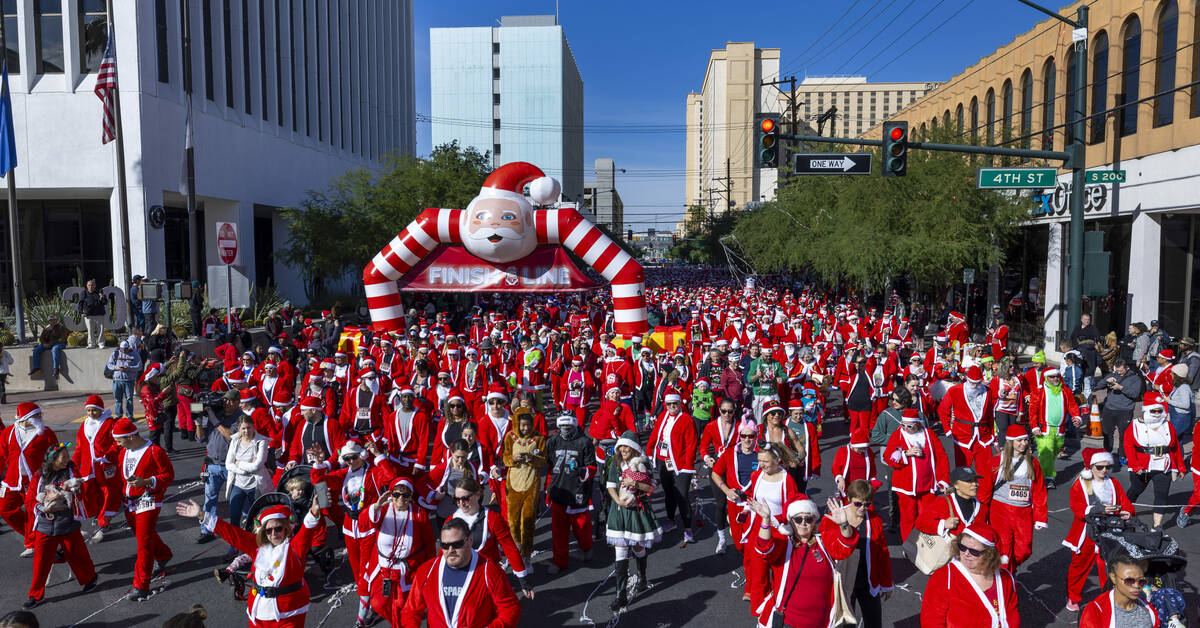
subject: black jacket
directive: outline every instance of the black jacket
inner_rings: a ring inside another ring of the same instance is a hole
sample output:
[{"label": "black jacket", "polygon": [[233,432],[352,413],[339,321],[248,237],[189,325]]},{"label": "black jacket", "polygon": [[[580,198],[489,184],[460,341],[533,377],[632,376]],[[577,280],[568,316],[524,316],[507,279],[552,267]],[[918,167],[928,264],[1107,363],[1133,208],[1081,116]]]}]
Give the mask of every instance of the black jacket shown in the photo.
[{"label": "black jacket", "polygon": [[106,315],[108,308],[108,302],[106,297],[99,291],[95,292],[85,291],[80,301],[78,306],[80,313],[86,316],[93,316]]},{"label": "black jacket", "polygon": [[574,439],[566,440],[560,432],[552,436],[547,443],[547,459],[549,463],[548,497],[551,502],[572,508],[585,508],[590,500],[592,483],[596,474],[595,448],[587,434],[582,429],[576,428]]}]

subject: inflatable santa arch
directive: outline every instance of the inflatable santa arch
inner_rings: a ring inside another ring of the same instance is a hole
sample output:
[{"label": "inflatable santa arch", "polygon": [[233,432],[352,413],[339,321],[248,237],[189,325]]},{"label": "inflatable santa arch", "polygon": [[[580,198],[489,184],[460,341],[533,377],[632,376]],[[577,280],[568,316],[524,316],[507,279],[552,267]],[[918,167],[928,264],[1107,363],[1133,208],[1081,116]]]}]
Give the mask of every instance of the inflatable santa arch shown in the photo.
[{"label": "inflatable santa arch", "polygon": [[499,167],[487,177],[478,196],[464,209],[426,208],[364,268],[363,277],[373,328],[378,331],[403,330],[404,319],[398,281],[441,244],[460,244],[473,256],[494,264],[514,262],[532,253],[539,244],[560,246],[575,254],[609,281],[612,293],[615,332],[626,338],[648,331],[643,269],[640,264],[574,208],[543,209],[535,211],[522,191],[528,183],[531,199],[542,205],[557,201],[560,189],[558,181],[546,176],[538,167],[525,162],[514,162]]}]

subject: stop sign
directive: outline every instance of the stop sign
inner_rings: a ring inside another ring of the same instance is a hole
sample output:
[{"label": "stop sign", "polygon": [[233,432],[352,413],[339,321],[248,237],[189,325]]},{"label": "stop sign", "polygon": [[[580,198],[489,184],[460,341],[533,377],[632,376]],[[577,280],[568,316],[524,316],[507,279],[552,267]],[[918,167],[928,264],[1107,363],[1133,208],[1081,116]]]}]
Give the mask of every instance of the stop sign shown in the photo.
[{"label": "stop sign", "polygon": [[229,265],[233,264],[237,258],[238,250],[238,240],[236,223],[226,222],[217,222],[217,247],[220,258],[223,263]]}]

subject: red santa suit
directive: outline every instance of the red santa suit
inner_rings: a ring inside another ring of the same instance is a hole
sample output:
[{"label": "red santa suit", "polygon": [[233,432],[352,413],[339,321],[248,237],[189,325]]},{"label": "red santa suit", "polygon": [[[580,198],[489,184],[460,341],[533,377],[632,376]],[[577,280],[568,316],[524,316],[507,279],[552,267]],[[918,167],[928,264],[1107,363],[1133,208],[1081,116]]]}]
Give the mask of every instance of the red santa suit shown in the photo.
[{"label": "red santa suit", "polygon": [[[1116,625],[1113,610],[1115,592],[1110,590],[1098,596],[1081,609],[1079,628],[1112,628]],[[1151,628],[1160,628],[1161,622],[1154,607],[1142,598],[1135,599],[1135,604],[1145,610],[1151,621]]]},{"label": "red santa suit", "polygon": [[[113,422],[110,412],[104,412],[99,419],[85,417],[77,432],[76,444],[72,456],[72,461],[81,477],[94,480],[95,491],[89,492],[95,497],[84,502],[85,510],[89,517],[94,517],[101,528],[107,527],[113,516],[120,512],[122,489],[122,482],[117,473],[116,461],[119,455],[119,448],[112,436]],[[88,398],[85,409],[95,406],[103,410],[103,403],[98,394]]]},{"label": "red santa suit", "polygon": [[[34,472],[40,468],[47,450],[59,443],[56,434],[42,424],[42,409],[32,402],[23,402],[17,406],[17,422],[0,431],[0,443],[4,465],[4,475],[0,500],[0,515],[13,531],[23,535],[26,549],[32,549],[32,538],[29,533],[29,519],[25,510],[26,492]],[[27,427],[22,427],[22,421],[28,421]]]},{"label": "red santa suit", "polygon": [[[414,583],[418,567],[435,554],[435,550],[432,530],[425,510],[412,503],[405,510],[399,510],[390,499],[382,505],[373,503],[358,516],[360,529],[371,530],[373,549],[366,554],[364,565],[365,578],[370,589],[371,607],[393,627],[401,624],[400,614],[408,594]],[[411,482],[399,479],[392,488],[406,485],[413,491]],[[384,581],[390,581],[387,595],[384,591]]]},{"label": "red santa suit", "polygon": [[[1002,453],[986,458],[978,459],[980,478],[978,495],[980,500],[988,504],[989,523],[998,533],[997,546],[1002,556],[1006,557],[1009,570],[1014,571],[1032,555],[1032,531],[1047,528],[1047,491],[1042,473],[1031,443],[1028,457],[1015,457],[1009,464],[1013,467],[1012,481],[1006,481]],[[1009,439],[1028,438],[1021,426],[1010,426]],[[1015,436],[1017,431],[1022,431],[1022,436]]]},{"label": "red santa suit", "polygon": [[[588,430],[588,435],[597,441],[619,438],[625,431],[636,431],[635,421],[633,413],[629,406],[618,401],[611,401],[605,398],[593,415]],[[603,464],[608,452],[597,444],[596,451],[596,458],[598,466]]]},{"label": "red santa suit", "polygon": [[[712,467],[712,474],[721,477],[730,489],[746,493],[750,487],[749,477],[753,473],[753,469],[743,468],[741,460],[737,454],[740,446],[734,445],[725,449]],[[746,521],[738,521],[738,516],[743,510],[743,504],[740,500],[736,501],[726,498],[725,504],[731,537],[739,550],[743,552],[743,563],[745,564],[747,551],[742,545]],[[757,439],[754,445],[753,461],[750,466],[757,466]],[[740,478],[744,473],[747,477],[747,481],[743,483]]]},{"label": "red santa suit", "polygon": [[317,424],[310,423],[306,420],[297,426],[287,452],[287,461],[299,464],[309,464],[307,451],[312,445],[320,446],[329,460],[331,465],[336,466],[335,459],[335,454],[340,451],[345,441],[341,427],[335,420],[323,419]]},{"label": "red santa suit", "polygon": [[[122,449],[118,463],[125,484],[123,494],[126,520],[136,539],[137,552],[134,566],[133,587],[145,591],[149,590],[155,562],[164,562],[172,558],[172,552],[160,538],[156,528],[165,492],[175,477],[173,467],[165,451],[147,440],[138,449]],[[113,428],[113,438],[137,435],[137,428],[126,418],[121,418]],[[147,486],[135,487],[129,482],[134,478],[150,481]]]},{"label": "red santa suit", "polygon": [[[250,556],[252,563],[250,576],[254,586],[248,588],[246,602],[250,628],[304,628],[311,595],[304,574],[305,561],[319,520],[310,513],[305,515],[302,526],[294,536],[273,547],[269,542],[258,546],[254,533],[234,526],[223,520],[207,514],[203,522],[204,527],[227,542],[237,550]],[[269,520],[281,519],[290,527],[294,516],[286,506],[275,506],[264,510],[258,519],[259,525],[266,525]]]},{"label": "red santa suit", "polygon": [[[974,509],[968,517],[955,494],[951,490],[948,494],[936,497],[931,496],[923,499],[915,525],[916,529],[927,534],[946,537],[960,535],[975,522],[988,522],[988,510],[986,505],[977,499],[970,500],[974,503]],[[951,517],[955,517],[960,521],[952,528],[947,528],[946,521]]]},{"label": "red santa suit", "polygon": [[[1046,394],[1045,386],[1033,390],[1029,398],[1029,425],[1031,429],[1036,429],[1045,434],[1050,431],[1047,423],[1048,405],[1054,397]],[[1073,393],[1070,388],[1063,384],[1058,399],[1062,406],[1061,415],[1061,422],[1055,429],[1057,434],[1062,437],[1065,433],[1067,424],[1073,420],[1080,418],[1080,412]]]},{"label": "red santa suit", "polygon": [[[31,481],[27,491],[26,510],[31,517],[30,534],[34,548],[32,576],[28,597],[42,601],[51,568],[56,559],[56,551],[61,550],[78,583],[85,585],[95,582],[97,577],[92,559],[80,530],[80,523],[87,518],[84,506],[87,502],[97,503],[100,498],[95,480],[83,477],[72,465],[56,482],[47,482],[38,469]],[[55,508],[54,516],[48,517],[44,509],[43,500],[48,489],[66,496],[68,510]],[[72,525],[67,525],[63,520],[66,512],[70,513]]]},{"label": "red santa suit", "polygon": [[[758,627],[765,628],[772,625],[772,615],[776,609],[783,611],[785,624],[796,626],[832,625],[834,569],[836,561],[850,557],[857,545],[859,537],[856,531],[850,538],[842,537],[839,527],[823,517],[811,543],[797,546],[790,536],[784,536],[776,530],[769,539],[760,538],[756,527],[754,543],[757,559],[769,566],[773,572],[772,595],[752,611],[759,616]],[[809,602],[797,604],[798,600],[788,599],[787,590],[800,595]],[[806,586],[797,590],[797,582],[803,582]]]},{"label": "red santa suit", "polygon": [[[585,425],[587,418],[587,407],[595,388],[595,383],[590,373],[583,369],[570,368],[561,377],[561,391],[555,396],[555,401],[563,411],[571,412],[575,415],[580,426]],[[583,365],[580,360],[579,365]]]},{"label": "red santa suit", "polygon": [[[982,385],[982,372],[977,366],[972,366],[968,372],[968,381],[950,388],[940,403],[938,411],[945,432],[950,435],[955,444],[955,466],[974,466],[976,457],[991,455],[990,447],[995,442],[994,431],[994,413],[996,402],[995,393],[989,388]],[[982,392],[974,405],[968,400],[966,387],[974,384],[982,386]],[[977,404],[982,400],[982,406]]]},{"label": "red santa suit", "polygon": [[[924,497],[936,490],[949,489],[949,465],[944,449],[932,430],[924,428],[911,435],[903,426],[892,433],[882,455],[882,460],[894,469],[891,490],[897,493],[900,516],[900,538],[907,539],[916,522],[919,505]],[[922,448],[922,456],[909,456],[906,452],[915,445]],[[905,420],[918,419],[914,410],[905,410]]]},{"label": "red santa suit", "polygon": [[[785,513],[787,505],[798,499],[805,497],[790,474],[784,472],[776,482],[770,482],[762,478],[762,470],[754,470],[751,476],[749,487],[745,492],[750,499],[767,505],[775,520],[766,523],[775,526],[786,522]],[[753,551],[743,551],[743,563],[746,576],[744,591],[750,595],[751,609],[758,609],[770,591],[771,579],[767,563],[757,557]],[[754,544],[754,540],[750,535],[758,535],[759,526],[764,523],[761,517],[744,505],[743,510],[736,518],[742,521],[741,537],[737,540],[739,545],[744,547],[747,543]]]},{"label": "red santa suit", "polygon": [[1086,533],[1086,515],[1090,512],[1103,513],[1106,506],[1115,506],[1118,513],[1128,513],[1131,517],[1136,515],[1136,510],[1118,481],[1110,476],[1101,481],[1095,479],[1090,467],[1097,464],[1113,464],[1112,455],[1101,449],[1086,449],[1083,456],[1087,466],[1070,489],[1069,498],[1073,518],[1071,527],[1062,543],[1074,553],[1068,570],[1067,589],[1067,599],[1077,604],[1081,601],[1082,591],[1091,569],[1095,565],[1101,584],[1107,581],[1105,563],[1098,553],[1095,543]]},{"label": "red santa suit", "polygon": [[515,628],[520,620],[521,608],[503,570],[496,564],[474,551],[467,567],[466,580],[452,609],[447,607],[443,589],[444,558],[439,556],[419,566],[415,585],[407,597],[402,613],[400,625],[406,628],[418,628],[425,620],[429,628]]},{"label": "red santa suit", "polygon": [[373,380],[369,379],[359,380],[369,382],[366,390],[360,385],[353,387],[343,399],[339,422],[346,433],[364,435],[370,434],[374,438],[382,435],[383,421],[385,410],[386,395],[381,390],[377,379]]},{"label": "red santa suit", "polygon": [[[400,475],[410,476],[426,471],[430,466],[429,449],[429,420],[427,414],[415,403],[410,410],[405,411],[398,401],[387,415],[384,424],[383,437],[389,458],[398,466]],[[457,399],[462,399],[457,395],[453,395]]]},{"label": "red santa suit", "polygon": [[522,579],[528,574],[522,555],[513,538],[505,517],[497,510],[489,508],[482,508],[474,515],[468,515],[460,507],[451,517],[461,519],[468,524],[472,540],[472,546],[480,555],[497,564],[501,561],[501,552],[503,552],[513,570],[514,575]]},{"label": "red santa suit", "polygon": [[1020,619],[1015,581],[1012,575],[1005,569],[999,569],[993,573],[993,584],[985,591],[978,586],[958,559],[954,558],[950,562],[933,573],[923,591],[920,620],[922,628],[974,628],[990,626],[994,628],[1020,628]]},{"label": "red santa suit", "polygon": [[[852,435],[851,442],[841,447],[836,451],[831,468],[836,483],[839,478],[842,482],[842,486],[847,487],[855,480],[864,480],[878,487],[876,461],[870,446],[869,436],[862,429],[857,433]],[[838,492],[844,499],[845,495],[844,490]],[[862,453],[855,452],[856,447],[862,450]]]}]

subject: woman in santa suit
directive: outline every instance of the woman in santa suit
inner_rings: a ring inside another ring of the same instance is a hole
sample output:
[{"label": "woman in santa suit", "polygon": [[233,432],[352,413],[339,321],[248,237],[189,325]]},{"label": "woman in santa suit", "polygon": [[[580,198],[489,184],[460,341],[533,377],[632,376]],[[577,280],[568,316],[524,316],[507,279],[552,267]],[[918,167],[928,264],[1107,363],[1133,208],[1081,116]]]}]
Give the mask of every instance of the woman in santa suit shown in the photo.
[{"label": "woman in santa suit", "polygon": [[988,522],[998,533],[998,548],[1011,573],[1031,556],[1033,531],[1047,528],[1047,491],[1039,464],[1033,454],[1028,432],[1022,425],[1011,424],[1006,431],[1003,451],[999,454],[978,460],[981,475],[978,492],[979,499],[988,505]]},{"label": "woman in santa suit", "polygon": [[99,395],[90,395],[85,402],[85,417],[77,432],[76,444],[72,457],[73,466],[83,478],[93,479],[96,489],[94,499],[85,501],[85,511],[96,518],[98,529],[92,537],[93,542],[102,541],[113,516],[119,512],[122,492],[121,480],[117,473],[116,460],[120,450],[112,436],[113,423],[110,411],[105,410],[103,401]]},{"label": "woman in santa suit", "polygon": [[1187,468],[1184,464],[1179,437],[1168,418],[1165,399],[1157,392],[1148,392],[1144,395],[1142,416],[1131,422],[1125,431],[1122,450],[1126,452],[1129,475],[1129,496],[1131,501],[1139,498],[1147,488],[1152,486],[1154,499],[1153,528],[1161,528],[1163,516],[1173,508],[1162,505],[1167,502],[1171,482],[1178,479]]},{"label": "woman in santa suit", "polygon": [[975,522],[986,522],[988,518],[987,506],[977,499],[979,487],[979,475],[970,467],[959,467],[950,472],[949,477],[951,488],[946,494],[938,497],[927,497],[920,505],[920,512],[915,523],[916,529],[927,534],[947,537],[962,534],[964,530]]},{"label": "woman in santa suit", "polygon": [[[433,466],[425,480],[422,491],[418,496],[418,504],[431,512],[431,516],[435,517],[435,524],[451,516],[455,509],[452,498],[447,500],[447,496],[453,496],[453,490],[464,477],[469,476],[480,482],[487,482],[490,460],[482,461],[483,449],[477,441],[473,445],[465,439],[460,439],[451,445],[446,459]],[[473,423],[468,423],[468,430],[475,430]]]},{"label": "woman in santa suit", "polygon": [[[738,440],[735,446],[727,447],[712,466],[711,478],[715,491],[722,493],[715,503],[718,513],[718,542],[717,553],[723,553],[725,546],[724,521],[730,529],[730,534],[736,547],[742,554],[745,562],[747,550],[742,543],[745,528],[744,523],[737,520],[737,515],[741,512],[749,490],[752,475],[757,468],[758,436],[758,426],[751,421],[741,421],[737,428]],[[722,406],[728,407],[731,415],[734,409],[731,401],[725,401]],[[744,600],[749,600],[749,594],[745,593]],[[721,498],[725,499],[723,508]]]},{"label": "woman in santa suit", "polygon": [[985,626],[996,628],[1020,628],[1020,618],[1015,580],[1009,572],[1001,567],[1001,556],[997,546],[998,535],[994,529],[981,521],[971,525],[952,543],[953,557],[950,562],[933,573],[924,589],[920,617],[921,628],[974,628]]},{"label": "woman in santa suit", "polygon": [[481,507],[482,485],[472,478],[466,477],[455,488],[455,504],[459,507],[452,517],[466,522],[471,531],[472,547],[482,556],[500,565],[502,550],[519,582],[522,593],[529,599],[535,598],[533,588],[527,581],[528,572],[523,557],[512,536],[510,528],[504,516],[496,509]]},{"label": "woman in santa suit", "polygon": [[769,507],[762,503],[751,501],[750,505],[762,523],[754,527],[754,557],[774,572],[771,593],[756,610],[759,628],[773,625],[772,615],[777,611],[782,613],[784,625],[796,628],[825,628],[833,625],[834,574],[835,562],[850,557],[860,541],[857,529],[862,522],[862,513],[833,499],[828,500],[829,516],[822,518],[815,503],[804,495],[786,505],[786,518],[783,523],[771,516]]},{"label": "woman in santa suit", "polygon": [[96,480],[83,476],[75,467],[68,450],[69,442],[48,448],[41,467],[31,480],[26,507],[33,519],[30,527],[34,545],[33,571],[28,600],[22,605],[26,610],[37,606],[44,597],[45,587],[57,550],[62,552],[78,582],[83,584],[83,592],[88,593],[96,588],[98,579],[92,560],[80,531],[82,521],[87,518],[84,507],[85,502],[98,500]]},{"label": "woman in santa suit", "polygon": [[801,492],[806,490],[809,479],[819,474],[820,466],[819,448],[816,446],[815,424],[805,422],[801,433],[789,428],[786,422],[784,410],[779,402],[773,399],[765,402],[762,406],[763,425],[762,437],[765,442],[777,444],[789,453],[784,460],[785,469]]},{"label": "woman in santa suit", "polygon": [[1083,589],[1091,569],[1095,564],[1100,580],[1104,580],[1105,566],[1092,539],[1086,536],[1086,514],[1104,514],[1119,515],[1125,520],[1136,514],[1135,509],[1118,481],[1109,475],[1114,462],[1111,454],[1099,448],[1083,449],[1082,455],[1087,467],[1080,474],[1078,479],[1070,488],[1070,506],[1073,516],[1071,528],[1062,543],[1074,553],[1068,571],[1066,608],[1073,612],[1078,611]]},{"label": "woman in santa suit", "polygon": [[[616,440],[626,431],[636,431],[634,416],[633,412],[629,405],[620,403],[620,396],[621,390],[619,386],[612,386],[607,391],[597,410],[592,417],[588,429],[588,434],[599,443],[603,440]],[[596,459],[598,467],[602,467],[607,457],[607,452],[597,444],[596,451]],[[703,442],[700,451],[704,451]]]},{"label": "woman in santa suit", "polygon": [[871,450],[869,434],[865,428],[858,428],[851,433],[850,442],[836,451],[831,469],[839,495],[844,499],[847,486],[855,480],[863,480],[878,488],[880,484],[877,478],[875,458]]},{"label": "woman in santa suit", "polygon": [[16,422],[0,431],[0,458],[4,463],[4,473],[0,501],[0,515],[10,528],[23,536],[25,548],[20,557],[28,557],[34,554],[32,538],[29,533],[27,513],[25,509],[26,495],[32,475],[44,460],[45,452],[59,443],[54,431],[43,426],[41,408],[32,402],[23,402],[17,405]]},{"label": "woman in santa suit", "polygon": [[136,426],[129,418],[121,418],[115,423],[112,434],[114,439],[122,449],[117,461],[123,483],[124,511],[126,522],[135,535],[137,551],[134,567],[133,588],[128,597],[132,601],[142,601],[149,597],[150,582],[156,561],[161,569],[172,557],[172,552],[160,538],[156,528],[165,492],[174,479],[174,470],[165,450],[141,437]]},{"label": "woman in santa suit", "polygon": [[[765,505],[774,521],[768,522],[776,525],[782,522],[786,505],[804,495],[797,487],[793,478],[784,468],[792,459],[792,454],[784,447],[776,443],[765,443],[758,453],[758,469],[751,474],[750,485],[746,492],[750,502]],[[752,614],[758,616],[757,610],[770,590],[771,578],[767,563],[756,559],[751,551],[743,555],[746,576],[745,593],[750,596]],[[738,519],[743,522],[743,534],[740,540],[741,544],[753,543],[752,535],[757,526],[764,523],[762,516],[747,504],[744,511],[738,514]]]},{"label": "woman in santa suit", "polygon": [[400,626],[400,613],[419,566],[434,555],[435,550],[432,532],[424,509],[416,505],[414,485],[411,480],[402,477],[394,479],[389,490],[381,494],[374,503],[359,514],[359,528],[371,531],[368,540],[371,551],[367,552],[363,565],[366,581],[369,587],[371,607],[392,626]]},{"label": "woman in santa suit", "polygon": [[882,460],[894,469],[891,490],[897,493],[900,516],[900,538],[907,539],[913,528],[918,515],[918,506],[926,495],[949,488],[949,478],[948,459],[942,444],[931,430],[923,426],[916,410],[910,408],[903,412],[901,427],[892,433],[882,455]]},{"label": "woman in santa suit", "polygon": [[253,533],[236,527],[223,520],[206,514],[193,499],[176,505],[176,513],[181,516],[199,518],[205,528],[223,539],[240,552],[250,555],[252,560],[251,577],[254,583],[246,597],[250,628],[303,628],[309,607],[310,593],[304,577],[304,568],[312,537],[317,527],[319,506],[314,500],[300,530],[292,537],[295,516],[287,506],[279,505],[264,509],[256,519]]}]

